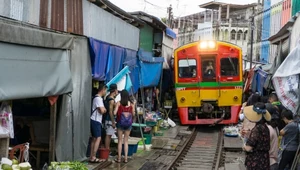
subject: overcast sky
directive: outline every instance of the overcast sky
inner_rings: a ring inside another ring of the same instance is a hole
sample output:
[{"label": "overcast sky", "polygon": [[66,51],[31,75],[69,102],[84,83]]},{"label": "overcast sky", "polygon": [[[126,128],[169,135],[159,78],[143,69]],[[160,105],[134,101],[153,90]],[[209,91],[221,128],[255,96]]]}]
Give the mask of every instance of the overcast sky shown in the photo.
[{"label": "overcast sky", "polygon": [[[213,0],[109,0],[113,3],[124,10],[128,12],[139,11],[143,11],[152,15],[156,16],[160,18],[168,16],[167,15],[167,6],[168,8],[170,4],[172,4],[174,16],[175,18],[180,16],[184,16],[202,11],[204,10],[200,8],[199,9],[199,5],[205,3],[212,1]],[[217,1],[234,4],[247,4],[257,2],[257,0],[217,0]]]}]

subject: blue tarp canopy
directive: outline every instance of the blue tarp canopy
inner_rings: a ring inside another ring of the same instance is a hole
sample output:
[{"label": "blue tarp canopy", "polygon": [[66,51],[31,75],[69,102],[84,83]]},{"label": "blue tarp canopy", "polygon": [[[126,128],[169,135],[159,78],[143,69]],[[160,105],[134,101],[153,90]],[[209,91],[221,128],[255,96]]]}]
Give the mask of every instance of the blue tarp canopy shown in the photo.
[{"label": "blue tarp canopy", "polygon": [[133,86],[133,92],[136,93],[139,87],[139,69],[137,65],[137,51],[127,49],[109,44],[89,37],[90,52],[92,71],[92,75],[95,80],[108,82],[122,70],[124,66],[128,66],[130,73],[129,73]]},{"label": "blue tarp canopy", "polygon": [[139,49],[138,55],[139,59],[140,73],[140,87],[150,87],[157,86],[160,80],[161,73],[162,69],[162,65],[164,61],[164,58],[162,57],[153,57],[151,52],[147,52],[140,50]]},{"label": "blue tarp canopy", "polygon": [[139,87],[139,68],[137,64],[138,63],[137,52],[133,50],[126,49],[124,65],[129,67],[129,69],[130,73],[129,73],[132,83],[133,86],[132,87],[133,93],[136,93],[138,91]]},{"label": "blue tarp canopy", "polygon": [[254,76],[252,84],[253,88],[252,89],[256,91],[254,92],[260,92],[258,93],[263,94],[263,90],[266,79],[267,79],[268,73],[259,68],[257,71],[257,72]]},{"label": "blue tarp canopy", "polygon": [[125,58],[125,49],[120,47],[114,46],[111,45],[109,51],[107,67],[106,72],[106,82],[110,81],[110,80],[122,70],[123,66],[123,62]]},{"label": "blue tarp canopy", "polygon": [[110,45],[108,44],[92,38],[89,38],[90,54],[92,70],[92,75],[93,79],[100,81],[105,81],[106,79],[106,72],[107,64],[109,53]]},{"label": "blue tarp canopy", "polygon": [[172,29],[168,28],[166,28],[166,35],[174,39],[176,39],[176,34]]}]

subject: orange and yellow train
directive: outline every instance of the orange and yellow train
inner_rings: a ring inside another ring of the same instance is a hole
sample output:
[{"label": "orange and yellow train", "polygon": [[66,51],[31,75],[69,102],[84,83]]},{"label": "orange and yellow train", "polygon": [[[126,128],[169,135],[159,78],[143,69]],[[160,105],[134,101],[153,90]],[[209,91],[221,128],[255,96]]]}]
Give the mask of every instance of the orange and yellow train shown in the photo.
[{"label": "orange and yellow train", "polygon": [[242,76],[242,51],[240,47],[230,43],[218,41],[201,41],[184,45],[176,49],[174,53],[174,67],[176,95],[179,117],[182,124],[190,125],[197,124],[233,124],[238,122],[238,116],[242,101],[242,91],[243,87]]}]

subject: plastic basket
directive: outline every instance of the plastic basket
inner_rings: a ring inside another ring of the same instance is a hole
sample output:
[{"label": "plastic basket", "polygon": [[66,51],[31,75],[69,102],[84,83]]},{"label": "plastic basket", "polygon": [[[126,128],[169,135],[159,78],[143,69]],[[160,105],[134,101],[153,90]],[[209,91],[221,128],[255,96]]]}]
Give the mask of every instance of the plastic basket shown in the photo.
[{"label": "plastic basket", "polygon": [[146,121],[146,125],[152,127],[157,125],[157,122]]},{"label": "plastic basket", "polygon": [[163,132],[159,131],[154,134],[156,136],[163,136],[165,134]]}]

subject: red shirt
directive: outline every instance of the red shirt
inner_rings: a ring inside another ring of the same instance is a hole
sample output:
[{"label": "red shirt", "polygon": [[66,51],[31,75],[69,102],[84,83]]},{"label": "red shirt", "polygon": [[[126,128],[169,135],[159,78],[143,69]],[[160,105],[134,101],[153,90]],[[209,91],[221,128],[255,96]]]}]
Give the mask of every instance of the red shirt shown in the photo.
[{"label": "red shirt", "polygon": [[122,112],[128,112],[132,114],[133,110],[133,108],[130,104],[130,106],[124,106],[121,104],[118,109],[117,113],[117,117],[116,121],[118,122],[120,119]]}]

